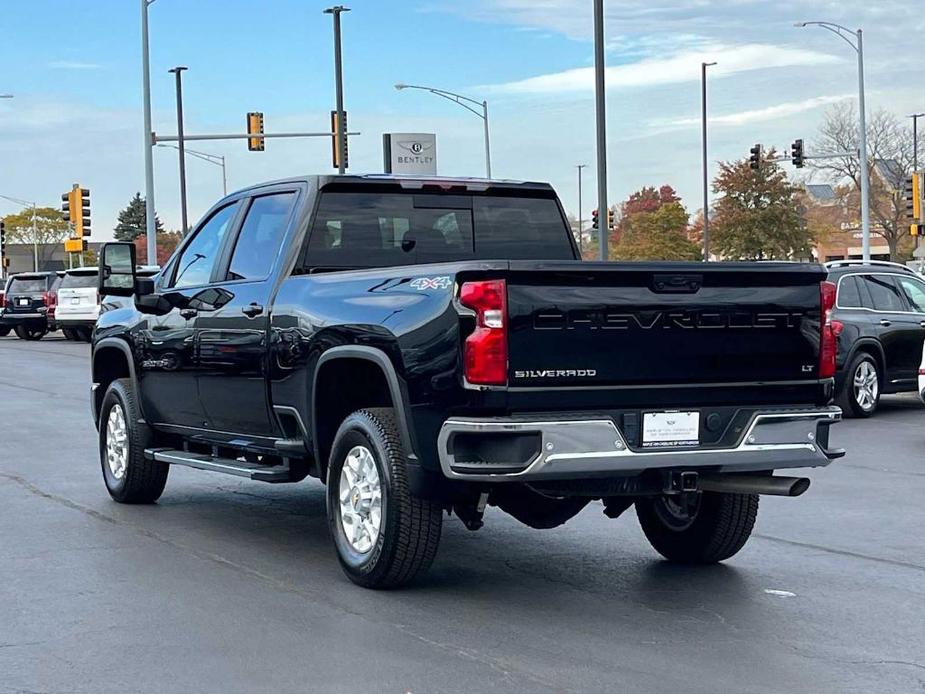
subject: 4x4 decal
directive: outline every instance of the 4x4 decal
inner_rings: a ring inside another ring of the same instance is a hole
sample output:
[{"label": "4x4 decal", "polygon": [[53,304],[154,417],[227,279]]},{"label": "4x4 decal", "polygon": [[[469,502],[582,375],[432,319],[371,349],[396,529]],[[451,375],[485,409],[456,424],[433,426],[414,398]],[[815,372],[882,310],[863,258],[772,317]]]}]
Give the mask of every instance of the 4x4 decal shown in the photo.
[{"label": "4x4 decal", "polygon": [[453,282],[450,276],[440,276],[438,277],[422,277],[416,278],[409,283],[411,287],[417,290],[422,291],[430,289],[447,289],[451,287]]}]

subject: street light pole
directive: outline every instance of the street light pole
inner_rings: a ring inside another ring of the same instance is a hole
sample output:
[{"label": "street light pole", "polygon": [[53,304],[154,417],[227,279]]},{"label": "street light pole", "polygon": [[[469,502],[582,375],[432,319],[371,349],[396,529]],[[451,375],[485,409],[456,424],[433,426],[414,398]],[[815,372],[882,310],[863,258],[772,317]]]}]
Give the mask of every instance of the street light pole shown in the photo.
[{"label": "street light pole", "polygon": [[925,113],[917,113],[909,116],[913,121],[913,173],[918,172],[918,149],[917,120],[922,117],[925,117]]},{"label": "street light pole", "polygon": [[702,117],[702,161],[703,193],[703,258],[705,262],[709,262],[710,256],[709,217],[708,184],[707,110],[707,94],[706,79],[707,67],[716,65],[716,62],[701,62]]},{"label": "street light pole", "polygon": [[[426,91],[446,99],[455,103],[483,119],[486,178],[492,178],[490,148],[490,136],[488,116],[488,104],[486,100],[481,101],[446,90],[425,86],[400,83],[394,85],[396,90],[413,89]],[[479,111],[469,104],[480,107]]]},{"label": "street light pole", "polygon": [[146,222],[146,241],[148,258],[156,258],[156,236],[153,166],[153,149],[151,103],[150,72],[148,19],[148,6],[155,0],[141,0],[143,96],[144,146]]},{"label": "street light pole", "polygon": [[[227,195],[226,159],[224,155],[216,155],[186,148],[184,149],[185,155],[189,155],[222,168],[223,195]],[[172,148],[179,151],[179,147],[171,144],[159,143],[155,146],[161,147]]]},{"label": "street light pole", "polygon": [[588,165],[584,164],[576,165],[578,173],[578,240],[579,250],[583,253],[583,243],[582,210],[582,170]]},{"label": "street light pole", "polygon": [[[181,207],[181,230],[184,237],[188,231],[187,196],[185,154],[183,119],[182,80],[182,72],[189,68],[182,66],[178,66],[168,71],[175,75],[176,89],[176,103],[178,135],[180,197]],[[149,264],[150,258],[155,256],[149,256]]]},{"label": "street light pole", "polygon": [[600,258],[603,262],[608,259],[607,240],[609,213],[607,205],[606,115],[604,21],[603,0],[594,0],[594,41],[595,75],[596,131],[598,204],[600,224],[599,236]]},{"label": "street light pole", "polygon": [[324,10],[324,13],[333,15],[335,73],[336,107],[338,125],[335,145],[339,154],[338,159],[338,174],[345,174],[346,165],[346,137],[344,125],[343,88],[341,37],[341,13],[350,11],[350,9],[339,5]]},{"label": "street light pole", "polygon": [[863,36],[861,28],[854,31],[836,23],[821,21],[797,22],[796,27],[818,26],[827,30],[841,38],[857,52],[858,60],[860,151],[859,150],[861,201],[862,231],[862,258],[864,263],[868,263],[870,259],[870,222],[869,199],[869,180],[870,174],[868,163],[865,92],[864,79]]}]

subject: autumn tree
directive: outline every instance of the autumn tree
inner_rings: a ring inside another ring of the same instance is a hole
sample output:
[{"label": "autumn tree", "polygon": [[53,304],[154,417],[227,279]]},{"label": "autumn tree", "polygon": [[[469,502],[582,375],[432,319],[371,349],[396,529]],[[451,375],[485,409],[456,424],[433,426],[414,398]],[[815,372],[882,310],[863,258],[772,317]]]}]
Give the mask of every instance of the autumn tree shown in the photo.
[{"label": "autumn tree", "polygon": [[[891,259],[897,260],[901,243],[908,238],[902,188],[904,179],[912,172],[913,160],[912,132],[893,114],[882,110],[873,114],[867,125],[867,137],[869,166],[871,234],[881,235],[889,247]],[[814,154],[835,155],[831,158],[811,160],[812,168],[836,184],[848,184],[846,202],[856,213],[860,221],[860,201],[861,169],[858,154],[860,146],[858,115],[852,102],[846,102],[832,107],[828,112],[811,149]]]},{"label": "autumn tree", "polygon": [[136,248],[136,262],[140,264],[155,264],[162,267],[170,257],[173,252],[183,239],[183,235],[178,231],[162,231],[156,235],[156,263],[148,263],[146,233],[135,238],[133,242]]},{"label": "autumn tree", "polygon": [[661,202],[654,211],[640,211],[624,216],[622,220],[623,232],[621,240],[614,250],[615,257],[622,260],[699,260],[702,255],[699,247],[688,239],[687,232],[689,216],[681,203],[676,199],[666,202]]},{"label": "autumn tree", "polygon": [[[136,192],[135,196],[131,199],[126,207],[118,214],[118,222],[114,230],[114,239],[121,241],[133,241],[146,232],[146,204],[145,199],[141,197],[140,193]],[[163,231],[163,225],[155,214],[155,225],[158,235]]]},{"label": "autumn tree", "polygon": [[68,225],[60,210],[52,207],[39,207],[34,210],[30,207],[19,213],[8,215],[4,219],[8,242],[33,245],[38,244],[38,264],[40,268],[45,266],[50,261],[55,250],[55,245],[62,243],[68,235]]},{"label": "autumn tree", "polygon": [[711,251],[728,260],[785,260],[811,257],[812,239],[806,228],[796,196],[797,189],[789,182],[785,173],[773,160],[777,153],[770,151],[757,171],[751,168],[748,160],[720,163],[720,171],[713,183],[713,191],[720,195],[711,217]]}]

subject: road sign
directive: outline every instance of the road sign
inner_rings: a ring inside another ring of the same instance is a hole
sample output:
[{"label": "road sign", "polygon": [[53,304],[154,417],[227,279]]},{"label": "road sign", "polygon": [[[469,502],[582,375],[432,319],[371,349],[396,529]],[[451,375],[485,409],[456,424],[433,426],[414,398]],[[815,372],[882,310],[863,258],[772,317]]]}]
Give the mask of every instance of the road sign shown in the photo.
[{"label": "road sign", "polygon": [[384,172],[393,174],[436,175],[437,171],[436,144],[436,135],[431,133],[384,133],[383,138],[384,162]]}]

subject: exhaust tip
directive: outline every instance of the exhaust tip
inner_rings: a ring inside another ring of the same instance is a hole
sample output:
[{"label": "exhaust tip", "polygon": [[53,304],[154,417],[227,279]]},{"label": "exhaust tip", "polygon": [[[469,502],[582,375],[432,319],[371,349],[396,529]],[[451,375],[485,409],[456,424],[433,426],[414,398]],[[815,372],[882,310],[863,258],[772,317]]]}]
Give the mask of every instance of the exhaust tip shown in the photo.
[{"label": "exhaust tip", "polygon": [[793,481],[789,489],[789,496],[794,497],[800,496],[809,489],[811,482],[809,478],[793,478]]}]

